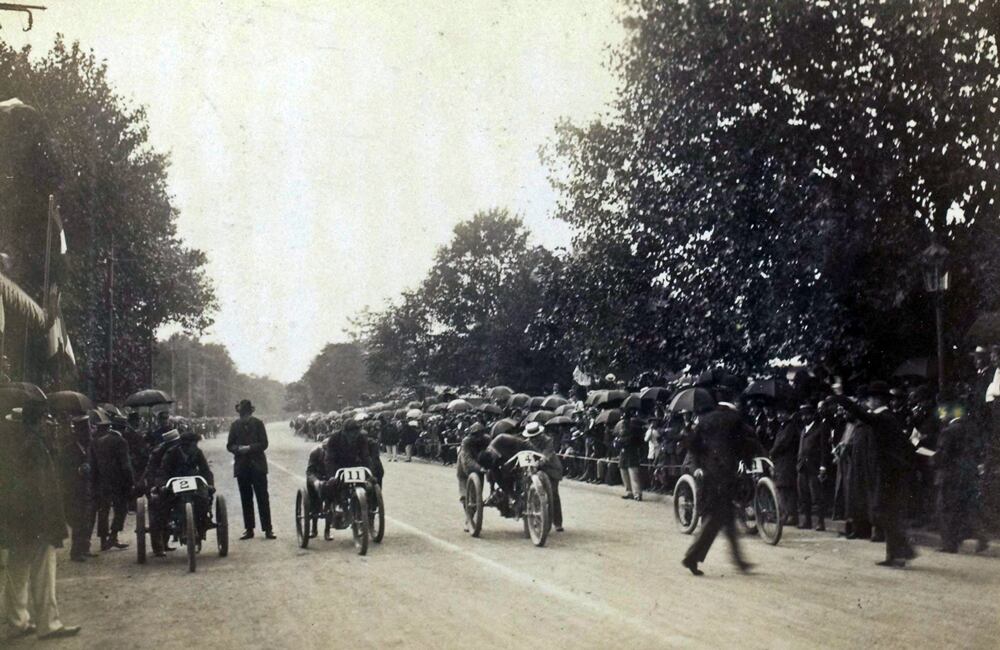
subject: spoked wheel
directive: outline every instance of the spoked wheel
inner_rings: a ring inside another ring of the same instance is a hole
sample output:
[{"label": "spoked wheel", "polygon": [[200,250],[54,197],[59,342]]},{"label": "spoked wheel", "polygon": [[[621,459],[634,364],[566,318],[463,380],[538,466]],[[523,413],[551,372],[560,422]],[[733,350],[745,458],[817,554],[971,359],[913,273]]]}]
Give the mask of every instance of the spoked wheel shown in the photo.
[{"label": "spoked wheel", "polygon": [[697,526],[698,520],[697,497],[697,487],[694,477],[689,474],[685,474],[680,477],[675,485],[673,493],[673,508],[676,522],[679,530],[685,534],[691,534]]},{"label": "spoked wheel", "polygon": [[465,507],[466,515],[470,528],[469,532],[474,537],[479,537],[481,532],[483,520],[483,488],[482,477],[477,473],[474,472],[469,475],[466,485]]},{"label": "spoked wheel", "polygon": [[373,489],[373,500],[369,514],[369,524],[372,541],[380,544],[384,536],[385,528],[385,514],[383,497],[381,487],[376,483]]},{"label": "spoked wheel", "polygon": [[771,545],[776,545],[780,540],[783,530],[782,515],[776,488],[772,480],[767,477],[763,477],[757,482],[754,499],[754,506],[757,522],[757,527],[763,539]]},{"label": "spoked wheel", "polygon": [[229,546],[227,505],[224,497],[220,495],[216,497],[216,533],[219,556],[225,558],[228,554]]},{"label": "spoked wheel", "polygon": [[136,521],[135,526],[136,542],[137,564],[146,564],[146,545],[147,519],[146,515],[147,507],[147,501],[146,497],[139,497],[136,502]]},{"label": "spoked wheel", "polygon": [[532,478],[526,497],[526,506],[524,516],[524,525],[527,532],[534,545],[538,547],[544,546],[551,527],[551,493],[547,485],[547,477],[543,474],[534,474]]},{"label": "spoked wheel", "polygon": [[194,505],[189,501],[184,504],[185,512],[185,536],[187,551],[189,572],[196,572],[196,549],[198,541],[198,532],[195,524]]},{"label": "spoked wheel", "polygon": [[351,525],[354,543],[356,549],[359,555],[365,555],[368,549],[369,531],[368,509],[367,498],[363,487],[354,488],[354,492],[351,499],[351,514],[352,520]]},{"label": "spoked wheel", "polygon": [[299,488],[297,492],[295,506],[295,529],[299,546],[304,549],[308,547],[310,535],[310,528],[312,519],[310,509],[310,500],[308,489]]}]

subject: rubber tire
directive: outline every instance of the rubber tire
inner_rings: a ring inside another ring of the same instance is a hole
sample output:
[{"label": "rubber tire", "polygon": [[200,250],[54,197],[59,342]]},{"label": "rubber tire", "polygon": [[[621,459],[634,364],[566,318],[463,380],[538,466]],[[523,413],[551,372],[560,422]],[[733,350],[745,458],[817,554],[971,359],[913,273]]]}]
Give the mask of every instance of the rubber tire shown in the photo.
[{"label": "rubber tire", "polygon": [[[381,488],[376,482],[373,489],[374,504],[377,509],[377,513],[370,514],[369,520],[370,524],[371,538],[374,543],[381,543],[384,537],[385,529],[385,513],[384,502]],[[377,526],[373,525],[377,522]]]},{"label": "rubber tire", "polygon": [[196,549],[198,536],[198,532],[195,523],[194,508],[193,503],[189,501],[184,504],[185,512],[185,535],[187,551],[189,572],[196,572]]},{"label": "rubber tire", "polygon": [[[551,493],[548,482],[548,477],[540,472],[532,475],[525,501],[524,526],[533,544],[537,547],[543,547],[551,530],[552,516]],[[529,524],[529,515],[532,509],[531,504],[533,500],[533,496],[538,498],[538,516],[541,520],[539,530]]]},{"label": "rubber tire", "polygon": [[369,527],[367,498],[364,487],[356,487],[351,500],[351,526],[354,544],[359,555],[363,556],[367,553],[369,537]]},{"label": "rubber tire", "polygon": [[227,505],[224,497],[220,495],[216,495],[216,531],[218,551],[220,557],[227,557],[229,548],[228,517]]},{"label": "rubber tire", "polygon": [[[674,517],[680,532],[684,534],[692,534],[697,527],[699,518],[697,484],[694,478],[691,474],[684,474],[678,478],[673,491],[672,497]],[[682,506],[681,499],[682,493],[689,498],[691,505],[691,514],[689,520],[685,521],[685,518],[681,516]]]},{"label": "rubber tire", "polygon": [[311,523],[310,505],[310,499],[308,489],[302,488],[297,489],[295,507],[295,528],[297,536],[297,540],[300,548],[304,549],[308,548]]},{"label": "rubber tire", "polygon": [[[754,506],[758,523],[757,528],[762,539],[771,545],[779,544],[783,531],[783,516],[777,490],[771,478],[763,477],[757,483],[754,496]],[[763,500],[768,500],[773,506],[773,510],[776,521],[770,528],[760,525],[764,519],[761,515],[761,508]]]},{"label": "rubber tire", "polygon": [[[470,533],[472,537],[477,538],[481,535],[484,508],[483,503],[483,486],[481,474],[474,472],[469,475],[466,485],[466,516],[469,521],[470,527]],[[470,512],[474,506],[475,510]]]},{"label": "rubber tire", "polygon": [[146,518],[147,506],[147,501],[146,497],[139,497],[136,502],[136,521],[135,525],[136,543],[137,563],[141,565],[146,563],[147,559],[146,536],[147,530]]}]

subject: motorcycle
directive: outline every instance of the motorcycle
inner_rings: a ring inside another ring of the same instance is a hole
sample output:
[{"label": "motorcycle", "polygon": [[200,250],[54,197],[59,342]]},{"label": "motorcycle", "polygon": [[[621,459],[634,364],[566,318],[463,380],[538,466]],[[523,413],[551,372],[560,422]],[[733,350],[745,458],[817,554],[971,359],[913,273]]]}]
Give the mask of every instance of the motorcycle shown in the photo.
[{"label": "motorcycle", "polygon": [[297,538],[300,548],[307,549],[311,536],[311,529],[316,527],[318,519],[324,519],[324,540],[332,539],[331,531],[351,528],[355,547],[359,555],[366,555],[369,541],[381,544],[385,531],[385,508],[381,489],[368,467],[340,468],[333,477],[337,487],[336,497],[331,500],[321,498],[317,503],[307,486],[297,490],[295,506],[295,522]]},{"label": "motorcycle", "polygon": [[[208,482],[201,476],[172,477],[160,491],[160,499],[169,500],[170,511],[163,514],[163,541],[173,539],[186,548],[189,572],[196,572],[196,558],[208,530],[215,529],[219,557],[228,556],[228,522],[226,501],[222,495],[214,495],[215,519],[211,518],[212,500],[211,492],[206,504],[206,511],[201,522],[196,516],[196,500],[203,499],[199,494],[201,487],[210,492]],[[146,532],[150,532],[148,524],[148,497],[142,496],[136,501],[136,541],[137,563],[145,564],[147,559]]]},{"label": "motorcycle", "polygon": [[514,471],[514,488],[511,494],[494,486],[488,499],[483,501],[483,476],[478,472],[471,472],[466,483],[465,507],[470,533],[473,537],[480,537],[485,506],[497,507],[502,517],[522,520],[524,536],[530,538],[535,546],[544,546],[552,524],[552,487],[548,477],[541,469],[544,459],[543,454],[530,450],[525,450],[517,453],[504,464]]}]

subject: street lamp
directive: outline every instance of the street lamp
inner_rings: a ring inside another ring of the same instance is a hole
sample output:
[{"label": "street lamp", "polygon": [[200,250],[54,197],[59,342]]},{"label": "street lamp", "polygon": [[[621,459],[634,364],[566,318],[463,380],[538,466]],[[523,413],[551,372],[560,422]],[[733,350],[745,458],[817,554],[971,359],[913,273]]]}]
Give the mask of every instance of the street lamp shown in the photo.
[{"label": "street lamp", "polygon": [[944,368],[944,353],[943,330],[942,303],[943,294],[950,288],[950,273],[945,267],[949,254],[948,249],[934,241],[921,253],[921,260],[924,266],[924,286],[927,292],[933,295],[934,299],[937,342],[937,357],[939,392],[943,391],[945,383]]}]

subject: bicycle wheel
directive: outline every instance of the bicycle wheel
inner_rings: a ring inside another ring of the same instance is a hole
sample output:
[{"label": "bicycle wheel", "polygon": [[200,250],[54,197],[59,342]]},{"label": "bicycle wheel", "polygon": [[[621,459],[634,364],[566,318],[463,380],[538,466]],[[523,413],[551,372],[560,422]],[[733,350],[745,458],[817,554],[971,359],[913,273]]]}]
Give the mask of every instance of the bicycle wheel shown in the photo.
[{"label": "bicycle wheel", "polygon": [[355,547],[359,555],[365,555],[368,549],[369,533],[368,505],[364,487],[355,488],[351,500],[352,531]]},{"label": "bicycle wheel", "polygon": [[469,475],[466,485],[466,495],[465,506],[466,514],[470,527],[470,534],[474,537],[479,537],[481,532],[483,520],[483,489],[482,478],[479,474],[475,472]]},{"label": "bicycle wheel", "polygon": [[782,514],[776,488],[772,480],[767,477],[763,477],[758,482],[755,489],[754,506],[757,522],[757,527],[763,539],[771,545],[776,545],[780,540],[783,531]]},{"label": "bicycle wheel", "polygon": [[697,487],[694,477],[689,474],[684,474],[678,479],[673,491],[673,510],[678,529],[685,534],[691,534],[697,526],[698,520],[698,504]]}]

